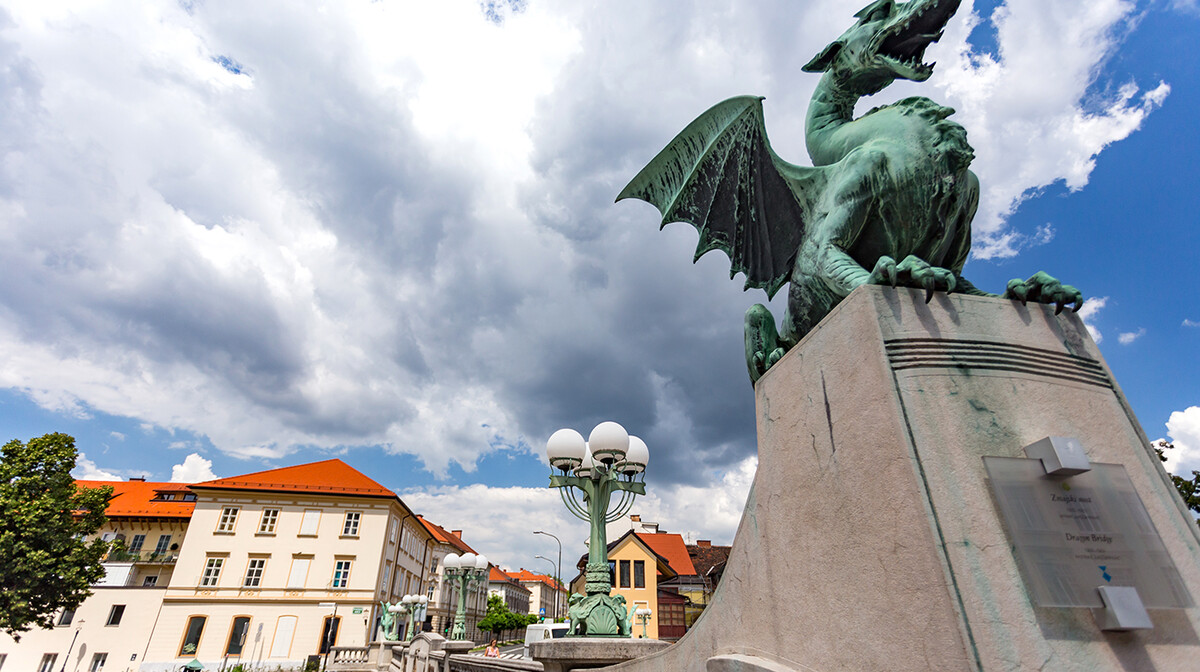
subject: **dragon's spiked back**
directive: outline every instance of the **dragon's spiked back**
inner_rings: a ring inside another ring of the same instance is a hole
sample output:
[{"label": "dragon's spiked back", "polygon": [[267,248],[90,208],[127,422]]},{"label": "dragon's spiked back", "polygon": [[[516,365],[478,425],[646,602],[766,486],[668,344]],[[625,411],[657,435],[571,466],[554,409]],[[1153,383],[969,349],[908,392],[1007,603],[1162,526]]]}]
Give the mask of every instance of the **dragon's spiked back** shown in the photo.
[{"label": "dragon's spiked back", "polygon": [[860,95],[877,93],[897,78],[923,82],[932,74],[933,64],[922,63],[925,49],[940,38],[944,27],[957,10],[962,0],[916,0],[900,4],[892,0],[876,0],[854,15],[859,20],[836,40],[827,46],[802,69],[809,72],[831,72],[845,89]]}]

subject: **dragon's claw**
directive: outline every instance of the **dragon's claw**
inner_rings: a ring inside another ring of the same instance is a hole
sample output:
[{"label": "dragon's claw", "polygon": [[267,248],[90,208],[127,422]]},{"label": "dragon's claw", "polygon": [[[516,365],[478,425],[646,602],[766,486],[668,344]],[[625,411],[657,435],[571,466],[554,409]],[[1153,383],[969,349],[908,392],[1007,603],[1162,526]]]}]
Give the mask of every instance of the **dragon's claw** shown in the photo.
[{"label": "dragon's claw", "polygon": [[1072,311],[1077,312],[1082,306],[1084,300],[1081,292],[1073,286],[1060,283],[1057,279],[1044,272],[1038,272],[1026,280],[1014,279],[1009,281],[1003,298],[1019,300],[1024,306],[1029,301],[1055,306],[1055,315],[1060,314],[1068,305],[1072,306]]},{"label": "dragon's claw", "polygon": [[953,292],[957,286],[957,278],[953,272],[944,268],[933,266],[916,256],[910,254],[898,264],[890,257],[881,255],[867,281],[872,284],[887,284],[911,287],[925,290],[927,304],[937,291]]}]

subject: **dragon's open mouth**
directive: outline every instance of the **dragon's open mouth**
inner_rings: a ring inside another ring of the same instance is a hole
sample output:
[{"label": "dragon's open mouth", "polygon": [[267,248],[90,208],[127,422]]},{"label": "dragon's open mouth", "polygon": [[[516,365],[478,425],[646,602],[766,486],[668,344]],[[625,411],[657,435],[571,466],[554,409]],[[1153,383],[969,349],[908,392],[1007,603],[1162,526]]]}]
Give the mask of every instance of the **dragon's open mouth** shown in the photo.
[{"label": "dragon's open mouth", "polygon": [[932,73],[933,65],[921,62],[925,51],[929,45],[942,37],[944,27],[959,7],[960,0],[929,0],[910,3],[912,7],[891,26],[881,32],[876,41],[876,54],[896,65],[898,73],[910,79],[924,80]]}]

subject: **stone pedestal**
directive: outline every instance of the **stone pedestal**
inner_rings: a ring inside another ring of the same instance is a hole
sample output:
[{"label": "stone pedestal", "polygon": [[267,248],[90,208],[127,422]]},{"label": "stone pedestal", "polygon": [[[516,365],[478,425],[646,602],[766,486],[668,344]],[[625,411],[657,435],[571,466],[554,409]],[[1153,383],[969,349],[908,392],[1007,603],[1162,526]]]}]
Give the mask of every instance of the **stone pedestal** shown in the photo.
[{"label": "stone pedestal", "polygon": [[1150,610],[1153,630],[1104,633],[1088,608],[1040,608],[1031,602],[985,476],[982,456],[1024,457],[1022,447],[1048,436],[1078,437],[1091,461],[1123,464],[1191,594],[1200,600],[1200,535],[1078,316],[1000,299],[938,294],[929,305],[920,291],[865,286],[857,290],[760,380],[756,388],[760,465],[721,584],[702,617],[680,642],[659,654],[613,667],[620,670],[955,670],[1193,670],[1200,659],[1200,610]]},{"label": "stone pedestal", "polygon": [[642,639],[569,637],[560,639],[551,639],[530,643],[530,654],[533,659],[543,665],[544,672],[568,672],[572,670],[599,668],[644,657],[668,647],[669,643],[658,640]]}]

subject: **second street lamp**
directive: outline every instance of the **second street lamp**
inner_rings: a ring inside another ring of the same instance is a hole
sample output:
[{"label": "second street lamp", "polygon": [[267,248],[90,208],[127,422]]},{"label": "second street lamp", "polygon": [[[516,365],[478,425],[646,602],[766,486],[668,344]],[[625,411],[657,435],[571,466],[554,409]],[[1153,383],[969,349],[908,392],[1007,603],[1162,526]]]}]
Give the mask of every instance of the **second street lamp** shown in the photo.
[{"label": "second street lamp", "polygon": [[[553,611],[553,620],[557,622],[558,612],[558,591],[556,586],[554,595],[555,599]],[[535,555],[535,558],[544,560],[548,562],[557,575],[557,571],[553,560],[541,555]],[[555,583],[557,587],[558,582],[557,578],[555,578]]]},{"label": "second street lamp", "polygon": [[443,559],[445,577],[447,582],[458,587],[458,604],[451,634],[451,640],[466,640],[466,597],[468,589],[475,583],[486,583],[489,571],[489,564],[486,556],[466,553],[461,556],[451,553]]},{"label": "second street lamp", "polygon": [[555,535],[545,531],[539,530],[533,533],[548,536],[556,540],[558,547],[558,559],[555,568],[555,574],[554,613],[555,622],[557,622],[560,616],[560,608],[562,588],[561,573],[562,549],[561,540]]}]

